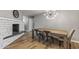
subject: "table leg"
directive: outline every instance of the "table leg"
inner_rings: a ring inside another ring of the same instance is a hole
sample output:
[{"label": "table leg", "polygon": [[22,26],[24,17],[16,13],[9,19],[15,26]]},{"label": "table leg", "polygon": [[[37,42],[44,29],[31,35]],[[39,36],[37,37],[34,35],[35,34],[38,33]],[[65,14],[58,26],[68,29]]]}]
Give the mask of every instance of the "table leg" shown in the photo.
[{"label": "table leg", "polygon": [[32,39],[34,39],[34,29],[32,29]]}]

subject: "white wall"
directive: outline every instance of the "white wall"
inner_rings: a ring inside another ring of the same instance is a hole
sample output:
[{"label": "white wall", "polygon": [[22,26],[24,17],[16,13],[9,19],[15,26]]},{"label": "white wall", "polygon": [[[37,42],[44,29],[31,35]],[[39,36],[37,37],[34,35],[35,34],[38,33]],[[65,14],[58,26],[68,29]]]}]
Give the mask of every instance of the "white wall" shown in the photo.
[{"label": "white wall", "polygon": [[[20,31],[24,30],[24,25],[21,20],[23,20],[23,16],[21,11],[19,9],[19,18],[14,18],[13,14],[13,10],[0,10],[0,31],[1,31],[5,32],[2,34],[6,33],[5,34],[4,36],[8,34],[9,35],[13,34],[12,33],[12,28],[11,28],[13,23],[13,19],[15,23],[18,23],[18,21],[21,21],[20,24],[21,22],[20,27]],[[12,19],[12,21],[11,21],[7,19]],[[1,19],[1,17],[2,17],[2,18]],[[7,25],[8,25],[8,26],[7,27]],[[5,27],[4,28],[4,26],[5,26]],[[2,27],[2,28],[1,29],[1,27]],[[7,28],[7,29],[6,30],[6,28]],[[2,31],[2,29],[3,29],[3,30]]]},{"label": "white wall", "polygon": [[51,20],[46,19],[45,16],[41,15],[39,15],[35,16],[34,21],[35,24],[35,28],[39,28],[40,27],[41,28],[42,27],[55,28],[67,30],[68,32],[72,29],[75,29],[76,31],[74,35],[73,40],[78,40],[79,42],[79,11],[77,10],[72,11],[74,10],[67,11],[69,10],[60,10],[62,11],[58,10],[57,13],[58,13],[56,18]]},{"label": "white wall", "polygon": [[23,24],[22,20],[18,20],[6,18],[0,17],[0,48],[3,48],[14,41],[22,35],[19,35],[15,36],[5,39],[6,40],[2,39],[7,36],[9,36],[13,34],[12,25],[15,24],[19,24],[19,29],[20,33],[22,31],[24,31],[24,22]]},{"label": "white wall", "polygon": [[14,18],[13,14],[13,10],[0,10],[0,17],[10,18],[11,19],[15,19],[22,20],[23,18],[22,13],[23,12],[19,11],[19,18]]},{"label": "white wall", "polygon": [[14,18],[13,14],[13,10],[0,10],[0,48],[3,48],[9,44],[14,41],[22,35],[23,34],[15,36],[4,40],[2,39],[7,36],[12,35],[12,24],[19,24],[20,28],[19,26],[20,31],[24,31],[24,24],[22,20],[23,20],[23,16],[21,11],[19,11],[19,18]]}]

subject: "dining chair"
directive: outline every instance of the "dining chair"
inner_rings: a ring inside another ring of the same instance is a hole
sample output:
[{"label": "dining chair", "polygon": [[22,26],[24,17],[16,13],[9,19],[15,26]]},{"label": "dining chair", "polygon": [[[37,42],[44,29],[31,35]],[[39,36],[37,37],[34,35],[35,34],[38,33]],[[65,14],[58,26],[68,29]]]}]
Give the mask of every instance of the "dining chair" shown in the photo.
[{"label": "dining chair", "polygon": [[71,49],[71,40],[73,35],[75,31],[73,28],[68,35],[67,37],[68,41],[68,48]]},{"label": "dining chair", "polygon": [[[73,28],[67,35],[66,40],[67,38],[67,44],[68,46],[66,47],[70,49],[71,47],[71,40],[73,35],[75,31]],[[53,38],[58,40],[60,48],[62,45],[63,47],[64,42],[64,38],[65,37],[61,38],[57,36],[54,36],[53,34]]]},{"label": "dining chair", "polygon": [[43,31],[44,38],[44,42],[47,42],[48,41],[48,37],[49,31]]},{"label": "dining chair", "polygon": [[35,29],[35,38],[38,39],[39,39],[39,30],[37,29]]},{"label": "dining chair", "polygon": [[48,43],[50,47],[53,43],[54,45],[54,40],[55,42],[53,35],[52,37],[51,32],[49,32],[48,37]]},{"label": "dining chair", "polygon": [[46,47],[51,46],[51,45],[54,41],[53,42],[53,37],[51,35],[49,31],[43,31],[44,35],[43,33],[44,37],[43,40],[44,38],[44,44],[46,44]]},{"label": "dining chair", "polygon": [[44,36],[43,31],[39,31],[41,30],[37,31],[39,32],[38,36],[39,38],[39,42],[44,40]]},{"label": "dining chair", "polygon": [[37,40],[39,41],[39,42],[43,40],[44,36],[43,33],[44,32],[39,30],[39,29],[34,30],[36,31],[36,35],[35,35]]}]

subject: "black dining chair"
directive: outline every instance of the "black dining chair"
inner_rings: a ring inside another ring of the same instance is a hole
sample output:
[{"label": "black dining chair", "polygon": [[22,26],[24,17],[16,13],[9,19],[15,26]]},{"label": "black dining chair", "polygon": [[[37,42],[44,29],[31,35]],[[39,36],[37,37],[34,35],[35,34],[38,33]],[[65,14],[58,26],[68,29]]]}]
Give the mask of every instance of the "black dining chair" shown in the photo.
[{"label": "black dining chair", "polygon": [[43,31],[41,31],[37,29],[38,30],[34,30],[36,31],[36,35],[37,39],[40,43],[41,40],[42,42],[44,38]]},{"label": "black dining chair", "polygon": [[36,39],[39,39],[39,30],[37,29],[35,29],[35,35]]},{"label": "black dining chair", "polygon": [[48,48],[49,45],[50,47],[53,42],[54,44],[54,40],[53,35],[52,37],[49,31],[44,31],[44,42]]}]

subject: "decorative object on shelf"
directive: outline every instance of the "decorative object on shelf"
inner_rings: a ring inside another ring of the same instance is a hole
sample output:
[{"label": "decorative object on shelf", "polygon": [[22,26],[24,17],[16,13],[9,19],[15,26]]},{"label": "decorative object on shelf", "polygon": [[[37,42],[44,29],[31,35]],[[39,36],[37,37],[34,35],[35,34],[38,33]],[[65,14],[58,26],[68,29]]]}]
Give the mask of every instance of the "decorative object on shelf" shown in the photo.
[{"label": "decorative object on shelf", "polygon": [[19,11],[17,10],[13,10],[13,16],[16,18],[20,17],[19,16]]},{"label": "decorative object on shelf", "polygon": [[44,17],[45,15],[47,19],[56,19],[54,18],[58,15],[57,14],[56,10],[45,10],[47,11],[43,13]]}]

